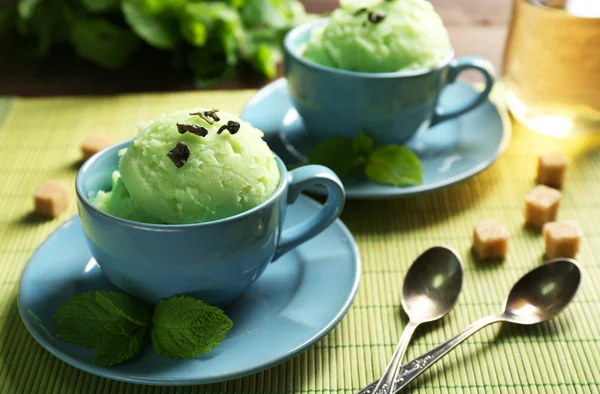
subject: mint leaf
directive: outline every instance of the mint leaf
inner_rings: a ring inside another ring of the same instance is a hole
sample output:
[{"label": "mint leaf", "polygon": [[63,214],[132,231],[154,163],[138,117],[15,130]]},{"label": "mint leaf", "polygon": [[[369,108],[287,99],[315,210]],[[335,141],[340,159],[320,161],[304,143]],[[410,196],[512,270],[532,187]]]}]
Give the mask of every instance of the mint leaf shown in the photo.
[{"label": "mint leaf", "polygon": [[4,2],[4,6],[0,8],[0,35],[11,30],[15,26],[18,19],[18,5],[17,0],[8,0]]},{"label": "mint leaf", "polygon": [[28,35],[33,35],[37,38],[38,54],[47,56],[53,44],[67,42],[71,31],[73,22],[73,15],[72,11],[66,3],[66,0],[44,1],[32,1],[28,0],[19,2],[19,11],[23,19],[18,21],[16,25],[21,34]]},{"label": "mint leaf", "polygon": [[96,301],[101,305],[112,311],[114,310],[127,320],[135,324],[143,326],[150,324],[151,320],[150,308],[144,303],[126,294],[106,291],[108,292],[96,292]]},{"label": "mint leaf", "polygon": [[239,62],[239,51],[246,50],[246,41],[238,13],[231,7],[224,3],[217,2],[211,3],[190,3],[185,7],[180,19],[180,28],[182,36],[191,44],[199,48],[191,51],[187,59],[188,66],[194,72],[194,85],[199,88],[207,88],[212,87],[229,77],[235,72],[234,66]]},{"label": "mint leaf", "polygon": [[353,142],[353,148],[356,154],[360,156],[368,158],[372,154],[374,150],[374,143],[373,139],[364,132],[361,131],[356,137]]},{"label": "mint leaf", "polygon": [[413,185],[422,183],[422,174],[423,170],[419,158],[411,151],[406,147],[395,145],[388,145],[376,148],[370,157],[366,167],[366,174],[369,179],[375,182],[397,186]]},{"label": "mint leaf", "polygon": [[140,9],[144,14],[149,15],[169,14],[173,15],[178,13],[190,0],[127,0],[134,2]]},{"label": "mint leaf", "polygon": [[33,14],[36,8],[42,1],[43,0],[20,0],[18,4],[18,10],[19,16],[23,19],[29,19]]},{"label": "mint leaf", "polygon": [[81,2],[86,10],[92,13],[99,12],[103,12],[111,10],[117,8],[119,4],[119,0],[82,0]]},{"label": "mint leaf", "polygon": [[185,296],[179,296],[164,300],[160,300],[154,311],[151,337],[154,350],[160,356],[177,359],[196,357],[216,346],[223,340],[233,324],[229,318],[218,308],[206,304],[201,301]]},{"label": "mint leaf", "polygon": [[149,308],[143,303],[125,294],[103,291],[95,291],[81,294],[73,297],[63,304],[55,314],[52,321],[54,333],[58,338],[70,343],[96,350],[94,364],[102,366],[112,365],[126,360],[131,357],[139,350],[150,321]]},{"label": "mint leaf", "polygon": [[282,28],[291,25],[294,17],[294,11],[292,8],[292,1],[288,0],[246,0],[241,10],[242,17],[246,25],[255,25]]},{"label": "mint leaf", "polygon": [[145,327],[134,332],[132,336],[120,334],[116,334],[108,330],[103,333],[101,340],[96,349],[93,363],[97,366],[109,366],[121,363],[131,358],[140,350],[147,328]]},{"label": "mint leaf", "polygon": [[223,41],[227,40],[228,35],[242,34],[241,30],[236,32],[237,29],[241,29],[241,23],[238,13],[231,7],[224,3],[218,2],[212,3],[190,3],[185,6],[180,21],[180,27],[182,36],[191,44],[195,46],[202,47],[206,45],[209,38]]},{"label": "mint leaf", "polygon": [[309,163],[314,164],[319,164],[328,167],[333,171],[341,178],[356,173],[360,168],[360,161],[354,150],[354,145],[353,141],[347,138],[340,137],[336,137],[319,142],[313,149],[309,157]]},{"label": "mint leaf", "polygon": [[115,335],[122,336],[133,337],[134,327],[136,327],[135,325],[131,325],[127,324],[124,326],[116,322],[111,322],[107,324],[106,324],[104,328],[107,333]]},{"label": "mint leaf", "polygon": [[279,48],[264,44],[257,45],[251,55],[250,60],[251,64],[268,78],[275,78],[277,71],[277,65],[282,58],[282,54]]},{"label": "mint leaf", "polygon": [[213,87],[221,82],[225,79],[233,74],[234,69],[228,65],[225,55],[219,47],[209,45],[207,48],[193,50],[189,55],[187,61],[189,67],[194,73],[194,85],[199,89],[203,89]]},{"label": "mint leaf", "polygon": [[140,41],[133,33],[129,31],[111,23],[104,19],[80,19],[75,22],[72,28],[70,39],[78,55],[97,64],[110,69],[116,69],[125,65],[133,53],[138,49]]},{"label": "mint leaf", "polygon": [[259,71],[268,78],[272,78],[276,75],[277,69],[277,65],[281,60],[283,56],[281,49],[286,30],[260,26],[253,28],[246,28],[244,32],[246,46],[240,48],[242,57],[255,69]]},{"label": "mint leaf", "polygon": [[170,15],[166,14],[150,13],[139,1],[133,0],[124,0],[121,6],[126,22],[136,34],[149,44],[160,49],[174,49],[178,41],[177,23]]},{"label": "mint leaf", "polygon": [[53,317],[52,325],[55,335],[60,339],[84,347],[93,348],[101,341],[106,325],[119,319],[119,315],[114,306],[110,306],[102,305],[97,302],[97,292],[90,292],[78,295],[71,298],[59,308]]}]

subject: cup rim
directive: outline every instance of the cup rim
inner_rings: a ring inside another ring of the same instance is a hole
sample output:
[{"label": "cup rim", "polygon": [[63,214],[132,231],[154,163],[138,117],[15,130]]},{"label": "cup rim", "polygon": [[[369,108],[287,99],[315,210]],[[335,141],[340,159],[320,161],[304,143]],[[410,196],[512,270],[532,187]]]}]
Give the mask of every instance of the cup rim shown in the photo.
[{"label": "cup rim", "polygon": [[78,200],[89,209],[98,214],[122,224],[139,228],[153,230],[162,230],[169,231],[203,227],[237,221],[255,213],[271,203],[278,198],[287,184],[287,176],[288,172],[283,162],[275,153],[271,151],[277,163],[280,175],[279,185],[275,191],[264,201],[258,205],[250,209],[232,216],[205,222],[181,224],[162,224],[138,222],[118,217],[105,212],[94,206],[84,194],[82,190],[82,186],[84,174],[101,157],[109,154],[116,150],[117,152],[122,149],[128,146],[133,142],[134,138],[131,138],[112,145],[91,156],[80,168],[77,173],[75,183],[75,187]]},{"label": "cup rim", "polygon": [[313,29],[328,22],[330,18],[321,18],[314,21],[307,22],[295,27],[287,33],[284,39],[284,51],[296,61],[312,69],[348,77],[379,79],[388,79],[404,77],[410,77],[424,75],[441,69],[445,67],[451,62],[455,55],[454,49],[450,45],[448,55],[438,62],[435,67],[427,68],[423,68],[412,70],[406,70],[391,72],[376,73],[352,71],[330,67],[316,63],[305,58],[296,52],[291,43],[297,36]]}]

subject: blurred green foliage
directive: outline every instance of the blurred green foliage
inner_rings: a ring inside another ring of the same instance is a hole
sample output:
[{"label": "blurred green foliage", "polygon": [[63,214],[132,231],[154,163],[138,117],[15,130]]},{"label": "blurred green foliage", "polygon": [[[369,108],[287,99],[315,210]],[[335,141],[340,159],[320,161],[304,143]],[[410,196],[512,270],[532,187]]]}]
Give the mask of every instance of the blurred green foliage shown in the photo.
[{"label": "blurred green foliage", "polygon": [[253,74],[270,78],[275,76],[277,63],[282,59],[281,46],[284,35],[291,28],[309,19],[301,3],[295,0],[6,0],[0,3],[0,36],[16,34],[24,38],[24,51],[33,45],[40,55],[49,56],[56,45],[68,45],[80,57],[107,69],[118,69],[127,65],[143,46],[147,45],[163,51],[173,59],[173,64],[185,65],[193,72],[196,86],[200,88],[213,86],[224,79],[237,74],[242,70],[251,70]]}]

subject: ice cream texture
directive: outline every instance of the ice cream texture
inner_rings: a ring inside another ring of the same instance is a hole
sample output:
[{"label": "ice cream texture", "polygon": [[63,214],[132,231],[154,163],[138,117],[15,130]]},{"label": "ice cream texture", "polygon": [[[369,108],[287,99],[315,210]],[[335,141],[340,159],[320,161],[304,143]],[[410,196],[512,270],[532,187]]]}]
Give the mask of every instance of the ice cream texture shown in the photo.
[{"label": "ice cream texture", "polygon": [[[235,215],[257,206],[270,197],[279,185],[280,173],[273,154],[262,138],[263,133],[230,113],[203,108],[193,108],[162,116],[156,120],[141,124],[137,134],[128,148],[120,153],[119,170],[113,173],[112,191],[100,191],[92,202],[98,209],[118,217],[139,222],[166,224],[183,224],[207,222]],[[183,158],[183,166],[176,165],[176,160],[168,155],[177,145],[184,146],[188,149],[189,156]],[[214,116],[204,116],[205,112]]]},{"label": "ice cream texture", "polygon": [[451,54],[451,47],[449,37],[441,19],[427,0],[393,0],[389,1],[365,0],[341,0],[341,7],[333,12],[328,22],[314,29],[306,46],[304,57],[316,63],[329,67],[358,72],[380,73],[427,68],[433,68]]}]

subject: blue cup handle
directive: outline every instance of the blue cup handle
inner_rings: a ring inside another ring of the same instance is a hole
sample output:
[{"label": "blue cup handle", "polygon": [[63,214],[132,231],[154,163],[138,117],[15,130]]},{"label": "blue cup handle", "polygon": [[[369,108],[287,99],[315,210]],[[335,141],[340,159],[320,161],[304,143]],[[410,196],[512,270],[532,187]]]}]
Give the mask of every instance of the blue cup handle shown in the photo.
[{"label": "blue cup handle", "polygon": [[301,223],[282,231],[279,242],[273,261],[297,246],[315,236],[327,228],[340,214],[343,208],[345,201],[345,192],[342,183],[335,173],[326,167],[318,165],[308,165],[295,169],[288,173],[288,179],[289,185],[287,199],[287,206],[296,201],[302,191],[312,186],[319,185],[325,186],[328,192],[328,196],[325,204],[320,213],[313,217],[307,219]]},{"label": "blue cup handle", "polygon": [[476,97],[469,102],[464,104],[457,109],[447,112],[438,105],[435,110],[434,114],[430,123],[430,127],[444,121],[461,115],[473,109],[485,101],[493,87],[494,81],[494,69],[491,63],[487,60],[481,57],[475,56],[466,56],[457,59],[453,59],[448,66],[446,84],[454,82],[460,73],[466,70],[472,69],[478,71],[484,76],[485,82],[485,87]]}]

